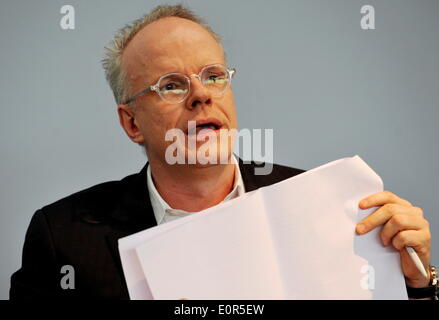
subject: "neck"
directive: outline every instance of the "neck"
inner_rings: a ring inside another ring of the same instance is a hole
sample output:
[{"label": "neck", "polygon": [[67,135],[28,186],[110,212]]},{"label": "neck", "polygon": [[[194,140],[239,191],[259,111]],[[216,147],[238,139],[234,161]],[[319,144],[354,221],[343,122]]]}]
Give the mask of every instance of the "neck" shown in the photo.
[{"label": "neck", "polygon": [[151,173],[154,184],[161,197],[173,208],[192,212],[206,209],[220,203],[233,189],[234,181],[235,164],[231,163],[206,166],[184,165],[170,165],[150,158]]}]

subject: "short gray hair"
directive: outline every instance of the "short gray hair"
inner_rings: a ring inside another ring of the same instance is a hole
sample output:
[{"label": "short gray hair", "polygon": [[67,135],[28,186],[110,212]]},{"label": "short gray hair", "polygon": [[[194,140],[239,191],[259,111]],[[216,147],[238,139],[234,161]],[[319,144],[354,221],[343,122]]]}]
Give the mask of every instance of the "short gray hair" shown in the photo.
[{"label": "short gray hair", "polygon": [[177,17],[189,20],[198,24],[211,34],[218,43],[222,46],[222,39],[205,23],[203,19],[198,16],[188,8],[178,3],[178,5],[162,5],[155,7],[150,13],[146,14],[121,28],[116,34],[112,42],[106,49],[105,56],[102,61],[102,65],[105,71],[106,78],[113,92],[117,104],[121,104],[128,98],[129,92],[129,84],[126,80],[126,74],[122,67],[122,57],[123,51],[131,40],[142,28],[151,23],[160,19],[168,17]]}]

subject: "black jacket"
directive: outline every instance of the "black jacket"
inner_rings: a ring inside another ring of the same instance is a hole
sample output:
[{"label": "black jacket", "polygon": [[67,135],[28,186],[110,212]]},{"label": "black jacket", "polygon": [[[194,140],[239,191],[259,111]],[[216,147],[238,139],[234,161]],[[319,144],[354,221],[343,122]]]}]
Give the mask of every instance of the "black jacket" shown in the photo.
[{"label": "black jacket", "polygon": [[[118,250],[118,239],[151,227],[156,225],[155,217],[150,202],[147,186],[146,171],[148,162],[139,173],[128,176],[121,180],[103,183],[71,195],[36,211],[27,230],[23,251],[22,266],[11,278],[10,299],[80,298],[129,299]],[[274,164],[272,172],[268,175],[255,175],[254,170],[258,165],[254,163],[246,164],[239,158],[239,164],[246,192],[281,181],[305,171],[302,170]],[[75,289],[62,289],[60,284],[62,276],[61,267],[68,264],[74,268]]]}]

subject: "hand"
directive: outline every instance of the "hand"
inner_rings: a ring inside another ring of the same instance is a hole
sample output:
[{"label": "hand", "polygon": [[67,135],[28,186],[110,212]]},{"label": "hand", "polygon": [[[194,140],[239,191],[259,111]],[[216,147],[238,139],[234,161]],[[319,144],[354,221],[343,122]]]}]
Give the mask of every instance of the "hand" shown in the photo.
[{"label": "hand", "polygon": [[429,228],[429,223],[423,216],[423,209],[415,207],[408,201],[401,198],[389,191],[383,191],[362,199],[359,203],[360,209],[367,209],[376,206],[382,206],[357,224],[356,231],[359,234],[364,234],[381,225],[383,225],[380,236],[384,246],[391,245],[400,252],[401,263],[407,286],[412,287],[424,287],[428,286],[430,279],[426,279],[419,271],[413,262],[405,249],[406,245],[414,248],[427,271],[429,273],[431,235]]}]

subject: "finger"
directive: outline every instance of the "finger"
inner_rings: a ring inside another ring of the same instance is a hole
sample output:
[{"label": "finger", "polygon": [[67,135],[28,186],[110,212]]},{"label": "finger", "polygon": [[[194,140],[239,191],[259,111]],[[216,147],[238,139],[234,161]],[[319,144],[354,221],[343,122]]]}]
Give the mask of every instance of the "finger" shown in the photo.
[{"label": "finger", "polygon": [[409,215],[422,216],[422,209],[415,207],[409,207],[400,205],[398,204],[390,203],[384,205],[378,209],[358,223],[356,229],[359,234],[363,234],[368,232],[376,227],[385,223],[395,214],[400,214]]},{"label": "finger", "polygon": [[359,208],[364,209],[370,208],[376,206],[381,206],[388,203],[392,203],[410,207],[413,205],[408,201],[399,197],[393,193],[389,191],[385,190],[387,191],[380,192],[367,197],[362,199],[359,203]]},{"label": "finger", "polygon": [[399,232],[406,230],[419,230],[424,228],[428,228],[428,222],[421,217],[413,215],[395,214],[385,223],[380,235],[383,243],[386,246],[390,244],[393,237]]},{"label": "finger", "polygon": [[393,247],[399,251],[403,250],[407,246],[413,247],[417,253],[424,256],[429,249],[429,244],[431,236],[428,230],[423,229],[421,230],[408,230],[402,231],[393,237],[392,242]]}]

